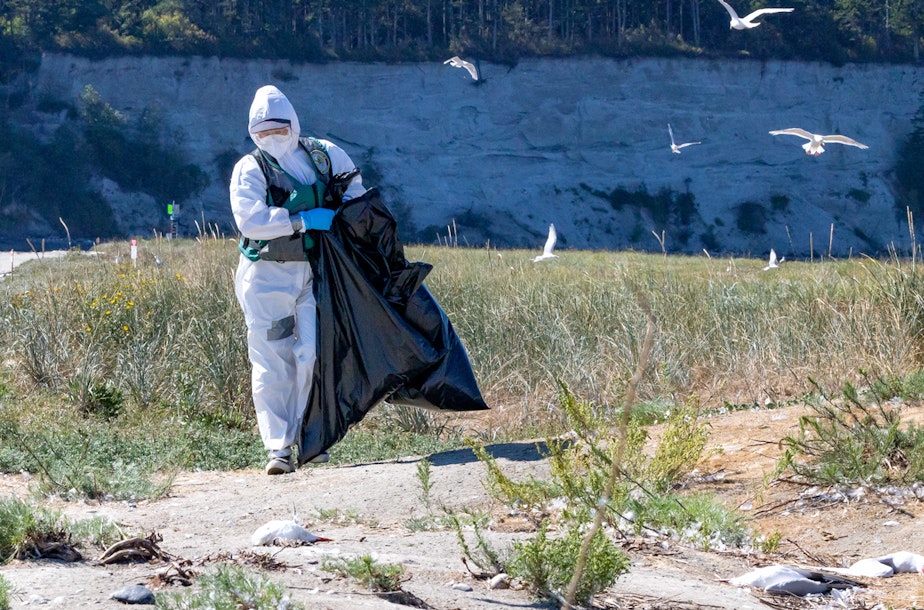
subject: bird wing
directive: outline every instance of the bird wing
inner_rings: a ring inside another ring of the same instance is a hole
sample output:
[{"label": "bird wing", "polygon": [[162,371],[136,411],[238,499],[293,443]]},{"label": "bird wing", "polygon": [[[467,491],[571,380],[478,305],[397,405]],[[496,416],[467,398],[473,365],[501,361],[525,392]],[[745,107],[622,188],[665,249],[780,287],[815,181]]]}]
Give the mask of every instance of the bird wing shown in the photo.
[{"label": "bird wing", "polygon": [[764,14],[782,13],[791,12],[795,9],[792,8],[763,8],[754,11],[743,18],[743,21],[750,22],[754,19]]},{"label": "bird wing", "polygon": [[668,122],[668,129],[670,137],[671,143],[673,146],[675,143],[674,137],[671,126]]},{"label": "bird wing", "polygon": [[747,586],[764,589],[771,586],[775,583],[783,582],[787,582],[795,579],[804,578],[803,574],[795,567],[780,565],[771,565],[766,567],[757,568],[749,572],[729,580],[730,583],[736,586]]},{"label": "bird wing", "polygon": [[474,80],[479,81],[479,75],[478,70],[475,65],[462,59],[458,56],[454,56],[444,62],[444,64],[448,64],[454,67],[464,68],[467,70]]},{"label": "bird wing", "polygon": [[769,260],[770,265],[776,265],[778,261],[777,256],[774,249],[771,249],[770,253]]},{"label": "bird wing", "polygon": [[719,1],[725,8],[733,20],[734,20],[739,18],[737,14],[733,8],[723,0],[719,0]]},{"label": "bird wing", "polygon": [[554,224],[550,224],[548,237],[544,246],[543,256],[551,255],[554,247],[557,240],[557,233],[555,229]]},{"label": "bird wing", "polygon": [[892,567],[895,573],[908,572],[912,573],[921,572],[924,561],[924,556],[906,551],[898,551],[882,557],[876,558],[876,562]]},{"label": "bird wing", "polygon": [[764,588],[764,591],[769,593],[786,594],[798,596],[803,596],[811,594],[821,594],[829,592],[831,588],[829,585],[807,578],[792,578],[794,579],[774,582]]},{"label": "bird wing", "polygon": [[800,574],[803,578],[826,585],[830,588],[836,588],[841,589],[855,587],[863,587],[863,584],[850,578],[830,572],[804,568],[795,567],[794,570]]},{"label": "bird wing", "polygon": [[797,128],[786,128],[786,129],[770,131],[769,133],[772,135],[793,135],[801,137],[810,140],[814,140],[814,134],[811,133],[803,129]]},{"label": "bird wing", "polygon": [[474,80],[478,81],[480,77],[478,70],[475,65],[469,62],[463,60],[462,63],[463,67],[467,70]]},{"label": "bird wing", "polygon": [[693,145],[700,144],[702,143],[700,142],[696,141],[698,142],[690,142],[677,145],[678,148],[682,148]]},{"label": "bird wing", "polygon": [[883,578],[884,577],[891,577],[895,572],[892,565],[887,563],[884,558],[865,558],[855,562],[848,568],[840,570],[829,568],[824,569],[835,571],[837,573],[850,576],[873,577]]},{"label": "bird wing", "polygon": [[868,149],[869,147],[851,138],[840,135],[826,135],[821,137],[824,143],[839,143],[854,146],[863,149]]}]

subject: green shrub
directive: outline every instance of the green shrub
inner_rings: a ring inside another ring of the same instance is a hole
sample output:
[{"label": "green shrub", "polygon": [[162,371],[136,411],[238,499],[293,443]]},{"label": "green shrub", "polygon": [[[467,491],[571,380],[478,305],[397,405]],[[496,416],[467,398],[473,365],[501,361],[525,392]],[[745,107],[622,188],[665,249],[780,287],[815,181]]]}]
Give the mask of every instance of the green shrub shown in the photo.
[{"label": "green shrub", "polygon": [[0,610],[10,610],[11,606],[12,586],[10,582],[0,573]]},{"label": "green shrub", "polygon": [[[653,195],[649,193],[644,185],[638,187],[634,190],[619,186],[607,193],[593,188],[582,182],[581,187],[584,191],[608,201],[614,210],[619,211],[627,206],[647,211],[653,225],[661,231],[671,226],[676,227],[686,227],[694,221],[698,210],[694,195],[690,193],[679,193],[665,187]],[[686,239],[682,239],[680,243],[686,243]]]},{"label": "green shrub", "polygon": [[97,547],[107,546],[121,538],[121,528],[110,520],[98,517],[76,521],[70,521],[59,512],[31,504],[16,498],[0,498],[0,564],[16,559],[37,558],[56,553],[63,547],[70,547],[77,544],[85,544]]},{"label": "green shrub", "polygon": [[[483,518],[471,510],[462,510],[462,516],[452,511],[446,511],[446,519],[455,532],[464,557],[470,560],[478,567],[491,575],[499,573],[504,570],[499,551],[492,546],[484,535],[484,529],[487,524],[487,519]],[[464,531],[466,525],[471,525],[475,539],[474,551],[465,536]]]},{"label": "green shrub", "polygon": [[[119,184],[125,191],[143,191],[162,201],[183,201],[201,191],[208,183],[208,175],[196,165],[185,163],[179,146],[162,144],[161,139],[166,139],[164,113],[154,108],[146,108],[139,115],[136,124],[129,123],[128,119],[104,100],[92,86],[87,85],[81,97],[82,116],[85,126],[83,135],[95,160],[106,176]],[[124,159],[131,159],[132,163],[125,163]]]},{"label": "green shrub", "polygon": [[[546,528],[542,526],[535,537],[514,543],[507,569],[509,574],[525,581],[532,590],[541,595],[548,596],[562,592],[570,583],[583,541],[583,533],[577,528],[570,528],[561,538],[551,538],[547,535]],[[598,532],[591,541],[584,570],[575,593],[575,600],[582,604],[588,602],[592,596],[615,583],[618,577],[628,571],[630,562],[628,557],[602,533]]]},{"label": "green shrub", "polygon": [[372,555],[363,555],[355,558],[342,558],[325,560],[322,564],[322,569],[342,574],[355,580],[372,591],[379,592],[399,591],[404,569],[401,564],[384,563],[378,562]]},{"label": "green shrub", "polygon": [[832,484],[858,483],[892,483],[905,484],[924,480],[924,428],[902,422],[899,408],[888,400],[895,394],[881,392],[891,387],[893,382],[878,379],[874,384],[867,379],[869,389],[866,396],[847,381],[844,385],[839,397],[831,397],[819,388],[818,396],[808,403],[813,413],[800,418],[798,432],[783,438],[781,442],[784,452],[777,471],[791,470],[809,480]]},{"label": "green shrub", "polygon": [[762,234],[766,233],[767,214],[765,209],[761,204],[754,202],[744,202],[735,207],[736,215],[736,225],[740,231],[750,234]]},{"label": "green shrub", "polygon": [[789,206],[790,202],[790,198],[785,195],[781,195],[777,194],[770,197],[771,209],[775,212],[782,212],[787,210]]},{"label": "green shrub", "polygon": [[303,606],[290,600],[283,586],[272,582],[264,576],[251,573],[238,566],[219,566],[215,572],[202,575],[197,580],[193,590],[180,593],[165,592],[156,594],[156,607],[161,610],[273,610],[285,608],[292,610],[301,610]]}]

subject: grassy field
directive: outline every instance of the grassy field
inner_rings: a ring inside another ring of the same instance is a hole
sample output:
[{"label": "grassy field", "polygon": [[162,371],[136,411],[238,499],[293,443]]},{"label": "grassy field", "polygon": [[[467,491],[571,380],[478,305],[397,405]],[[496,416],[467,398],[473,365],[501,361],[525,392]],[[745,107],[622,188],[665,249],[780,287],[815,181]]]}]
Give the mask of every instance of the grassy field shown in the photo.
[{"label": "grassy field", "polygon": [[[334,461],[368,460],[461,446],[466,436],[485,442],[529,438],[563,431],[568,424],[561,407],[561,385],[592,406],[598,418],[616,417],[641,350],[649,310],[655,319],[654,343],[638,391],[637,413],[653,417],[693,398],[705,409],[740,408],[799,400],[811,393],[873,378],[893,383],[897,391],[920,367],[924,277],[911,261],[854,259],[785,263],[778,269],[762,272],[763,260],[669,256],[622,252],[560,252],[557,260],[535,264],[527,251],[414,246],[406,249],[407,258],[435,265],[426,282],[462,338],[491,412],[464,418],[382,405],[333,450]],[[100,244],[94,256],[75,252],[62,258],[29,262],[0,284],[0,333],[5,351],[0,377],[0,471],[38,473],[47,493],[124,498],[157,495],[179,469],[222,469],[261,466],[264,458],[252,412],[243,318],[233,295],[232,277],[238,254],[233,241],[205,237],[200,240],[143,240],[134,266],[125,243]]]}]

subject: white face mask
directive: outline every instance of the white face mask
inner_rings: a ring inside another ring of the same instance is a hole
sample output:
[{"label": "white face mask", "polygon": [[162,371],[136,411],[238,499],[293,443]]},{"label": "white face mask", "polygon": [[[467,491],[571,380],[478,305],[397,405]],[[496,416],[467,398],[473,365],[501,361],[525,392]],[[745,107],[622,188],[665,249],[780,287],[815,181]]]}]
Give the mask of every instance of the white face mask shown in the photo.
[{"label": "white face mask", "polygon": [[261,138],[256,138],[256,142],[259,147],[277,160],[288,153],[293,149],[293,138],[289,135],[269,135]]}]

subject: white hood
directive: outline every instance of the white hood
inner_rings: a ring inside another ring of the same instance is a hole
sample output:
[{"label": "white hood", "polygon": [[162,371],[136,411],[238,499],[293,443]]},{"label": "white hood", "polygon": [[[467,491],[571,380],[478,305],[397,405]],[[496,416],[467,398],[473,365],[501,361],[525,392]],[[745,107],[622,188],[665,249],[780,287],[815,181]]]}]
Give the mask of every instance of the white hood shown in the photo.
[{"label": "white hood", "polygon": [[[288,99],[276,86],[267,85],[257,89],[250,109],[248,130],[256,145],[262,148],[259,138],[254,137],[255,128],[264,121],[276,119],[281,119],[289,122],[291,128],[289,133],[286,153],[291,152],[295,150],[300,132],[300,126],[296,112]],[[281,155],[272,155],[278,158]]]}]

